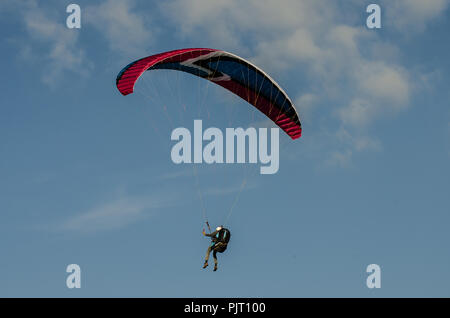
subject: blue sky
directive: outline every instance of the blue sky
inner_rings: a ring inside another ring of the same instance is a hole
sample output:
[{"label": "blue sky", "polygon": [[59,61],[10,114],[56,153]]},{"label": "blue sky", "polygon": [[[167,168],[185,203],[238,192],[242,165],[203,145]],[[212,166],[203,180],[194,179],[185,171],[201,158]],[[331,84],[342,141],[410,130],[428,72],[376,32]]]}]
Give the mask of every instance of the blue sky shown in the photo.
[{"label": "blue sky", "polygon": [[[450,296],[449,216],[450,198],[450,89],[449,1],[378,1],[382,9],[382,29],[370,30],[365,27],[367,1],[238,1],[174,0],[162,2],[136,1],[78,1],[82,11],[82,29],[69,31],[65,25],[67,1],[5,1],[0,4],[0,53],[3,77],[0,93],[0,296],[119,297],[387,297]],[[263,116],[226,91],[188,75],[167,71],[144,75],[136,87],[136,93],[123,98],[115,87],[115,77],[124,65],[140,57],[184,47],[208,47],[227,50],[252,61],[276,79],[294,101],[302,120],[303,136],[295,141],[281,135],[280,170],[276,175],[259,175],[251,165],[199,165],[195,173],[191,165],[174,165],[170,159],[170,131],[176,127],[193,127],[193,119],[202,119],[205,127],[272,126]],[[219,256],[219,272],[200,269],[208,242],[201,234],[203,205],[212,223],[220,223],[234,206],[228,223],[233,235],[229,250]],[[82,289],[70,291],[65,285],[67,264],[78,263],[82,270]],[[367,264],[380,264],[382,272],[382,289],[370,290],[365,286]],[[246,175],[248,183],[238,197],[240,186]]]}]

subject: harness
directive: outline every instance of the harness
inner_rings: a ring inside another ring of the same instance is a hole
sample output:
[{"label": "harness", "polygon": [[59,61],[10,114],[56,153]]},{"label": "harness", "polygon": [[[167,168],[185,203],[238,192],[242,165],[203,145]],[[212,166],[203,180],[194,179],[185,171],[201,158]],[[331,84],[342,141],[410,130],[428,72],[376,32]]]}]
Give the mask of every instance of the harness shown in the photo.
[{"label": "harness", "polygon": [[231,235],[229,230],[225,228],[222,228],[215,236],[211,245],[215,251],[222,253],[226,250],[228,243],[230,239]]}]

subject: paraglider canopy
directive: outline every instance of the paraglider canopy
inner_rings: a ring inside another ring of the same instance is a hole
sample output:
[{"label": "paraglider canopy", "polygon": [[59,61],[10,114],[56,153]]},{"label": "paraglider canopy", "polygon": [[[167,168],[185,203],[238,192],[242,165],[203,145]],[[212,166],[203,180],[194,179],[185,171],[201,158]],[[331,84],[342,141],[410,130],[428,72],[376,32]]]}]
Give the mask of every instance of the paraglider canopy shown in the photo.
[{"label": "paraglider canopy", "polygon": [[133,62],[121,70],[116,79],[116,86],[123,95],[127,95],[133,92],[136,81],[146,70],[165,69],[171,69],[186,72],[206,79],[225,88],[245,100],[263,113],[274,122],[293,139],[300,138],[302,130],[300,120],[292,102],[286,93],[272,78],[259,68],[244,59],[233,54],[220,50],[204,48],[190,48],[166,52],[146,57]]}]

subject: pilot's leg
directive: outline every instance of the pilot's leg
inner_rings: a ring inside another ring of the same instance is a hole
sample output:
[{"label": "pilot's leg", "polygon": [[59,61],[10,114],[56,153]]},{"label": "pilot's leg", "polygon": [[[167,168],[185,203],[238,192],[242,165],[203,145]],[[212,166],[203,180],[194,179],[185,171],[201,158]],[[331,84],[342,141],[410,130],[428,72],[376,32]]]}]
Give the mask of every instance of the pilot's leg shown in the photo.
[{"label": "pilot's leg", "polygon": [[218,266],[218,262],[216,254],[217,252],[215,249],[213,252],[213,257],[215,266],[214,267],[214,271],[216,271]]}]

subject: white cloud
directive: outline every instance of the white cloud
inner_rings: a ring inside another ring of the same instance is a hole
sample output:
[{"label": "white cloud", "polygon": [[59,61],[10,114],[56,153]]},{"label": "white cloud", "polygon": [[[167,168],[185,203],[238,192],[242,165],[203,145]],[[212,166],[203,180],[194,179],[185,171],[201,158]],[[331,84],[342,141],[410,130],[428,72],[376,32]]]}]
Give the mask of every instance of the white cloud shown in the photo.
[{"label": "white cloud", "polygon": [[59,226],[60,230],[79,231],[86,231],[107,230],[124,227],[129,224],[134,223],[151,214],[156,212],[161,209],[173,205],[175,202],[163,196],[137,197],[129,197],[125,196],[111,202],[107,202],[80,213],[66,221]]},{"label": "white cloud", "polygon": [[336,134],[337,139],[344,145],[350,146],[349,148],[359,151],[369,150],[374,151],[380,151],[382,147],[380,141],[374,138],[370,137],[366,135],[360,134],[357,135],[349,133],[349,131],[341,127]]},{"label": "white cloud", "polygon": [[359,70],[355,75],[355,79],[359,85],[361,92],[368,96],[376,99],[380,101],[390,102],[393,108],[402,108],[406,106],[410,95],[410,83],[407,72],[399,66],[389,66],[382,62],[376,62],[361,63]]},{"label": "white cloud", "polygon": [[344,151],[333,151],[330,156],[326,159],[325,163],[330,166],[349,167],[351,163],[352,154],[353,154],[351,150],[348,149]]},{"label": "white cloud", "polygon": [[386,18],[384,19],[387,25],[392,25],[403,32],[411,32],[422,31],[426,28],[428,24],[440,17],[449,7],[449,0],[404,0],[388,1],[384,0],[383,3],[382,8],[386,13]]},{"label": "white cloud", "polygon": [[294,99],[294,105],[295,105],[301,121],[309,121],[313,120],[313,114],[317,107],[320,99],[317,95],[310,93],[305,93]]},{"label": "white cloud", "polygon": [[328,4],[309,1],[285,0],[282,5],[277,1],[263,1],[259,0],[241,1],[234,0],[224,1],[198,0],[175,0],[164,2],[161,6],[161,11],[170,18],[182,36],[192,38],[197,34],[204,40],[211,44],[226,50],[247,50],[256,43],[262,42],[267,38],[282,37],[287,31],[299,29],[303,26],[319,26],[322,19],[328,19],[333,10],[327,10],[333,3]]},{"label": "white cloud", "polygon": [[111,49],[127,56],[132,55],[139,57],[144,54],[152,38],[155,27],[149,27],[146,23],[144,16],[138,12],[134,11],[134,0],[107,0],[98,5],[93,5],[81,8],[82,12],[82,30],[66,28],[65,19],[66,15],[65,10],[57,11],[53,8],[44,7],[34,0],[20,1],[20,2],[8,0],[0,5],[0,9],[14,14],[18,11],[30,38],[23,41],[14,39],[13,43],[20,41],[21,50],[18,56],[23,59],[33,63],[38,63],[46,66],[41,79],[51,87],[55,86],[67,72],[77,73],[82,76],[88,75],[93,67],[93,63],[87,58],[79,40],[79,34],[85,31],[91,26],[97,29],[106,38]]},{"label": "white cloud", "polygon": [[[341,126],[334,135],[330,136],[327,145],[331,150],[326,158],[324,162],[326,166],[351,167],[353,156],[358,153],[366,151],[377,152],[382,150],[382,143],[377,139],[367,135],[362,132],[356,133],[352,132]],[[334,142],[336,147],[330,147],[330,143]]]},{"label": "white cloud", "polygon": [[348,106],[340,108],[338,111],[339,117],[344,125],[350,125],[358,127],[366,126],[372,116],[375,107],[365,100],[359,99],[353,99]]},{"label": "white cloud", "polygon": [[146,53],[147,49],[151,42],[156,27],[147,25],[143,14],[134,9],[135,5],[135,1],[129,0],[107,0],[98,5],[92,5],[85,8],[85,20],[87,25],[91,25],[106,37],[111,50],[127,55],[132,55],[139,57]]},{"label": "white cloud", "polygon": [[29,35],[29,39],[20,44],[22,47],[19,56],[24,59],[35,62],[42,63],[46,66],[42,76],[43,82],[53,87],[58,83],[63,75],[68,71],[82,75],[87,75],[92,67],[92,64],[86,59],[85,52],[80,48],[78,40],[78,30],[69,29],[59,19],[54,17],[49,11],[39,7],[37,3],[33,1],[26,1],[28,2],[18,3],[16,8],[21,12],[21,17]]}]

